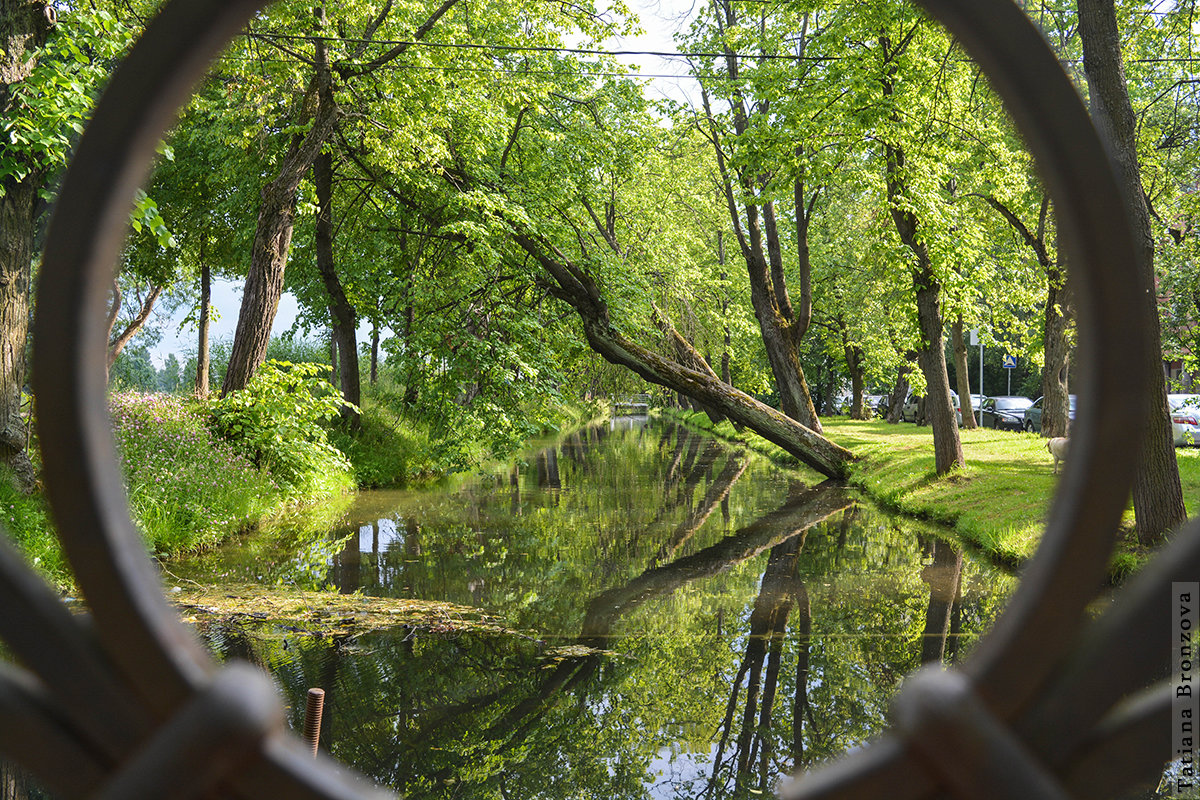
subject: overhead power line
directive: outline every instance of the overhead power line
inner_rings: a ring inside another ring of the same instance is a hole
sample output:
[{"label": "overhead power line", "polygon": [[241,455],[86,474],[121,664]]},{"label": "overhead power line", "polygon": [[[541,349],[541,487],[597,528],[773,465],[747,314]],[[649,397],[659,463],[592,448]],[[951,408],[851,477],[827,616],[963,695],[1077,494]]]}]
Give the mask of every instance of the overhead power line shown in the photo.
[{"label": "overhead power line", "polygon": [[[401,45],[434,49],[452,49],[499,52],[529,52],[608,56],[648,56],[664,58],[723,58],[730,56],[740,59],[755,60],[776,60],[811,63],[833,62],[858,58],[854,56],[800,56],[792,54],[736,53],[693,51],[612,50],[531,45],[499,45],[479,43],[453,43],[412,40],[389,40],[348,37],[313,36],[267,32],[250,32],[247,36],[271,40],[338,42],[352,44],[374,44],[384,46],[396,46]],[[1200,63],[1200,56],[1131,58],[1124,63],[1131,64],[1168,63]],[[1067,59],[1073,64],[1081,59]]]},{"label": "overhead power line", "polygon": [[[288,41],[315,41],[392,46],[420,47],[434,49],[460,49],[499,52],[532,52],[608,56],[652,56],[664,58],[724,58],[727,54],[723,52],[703,52],[612,50],[531,45],[499,45],[479,43],[453,43],[410,40],[387,40],[346,37],[314,36],[253,31],[246,35],[258,38]],[[816,62],[841,60],[837,57],[801,56],[792,54],[732,53],[734,57],[745,59],[778,60]]]}]

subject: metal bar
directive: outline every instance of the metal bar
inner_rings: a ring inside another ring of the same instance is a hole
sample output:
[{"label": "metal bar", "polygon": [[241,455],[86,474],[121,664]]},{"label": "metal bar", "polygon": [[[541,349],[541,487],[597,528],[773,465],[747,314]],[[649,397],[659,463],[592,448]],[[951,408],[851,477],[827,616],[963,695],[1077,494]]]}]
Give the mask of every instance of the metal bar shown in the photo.
[{"label": "metal bar", "polygon": [[1051,763],[1064,766],[1097,723],[1131,688],[1149,685],[1163,678],[1168,672],[1168,657],[1172,646],[1166,602],[1167,592],[1173,581],[1191,580],[1200,574],[1200,518],[1180,529],[1154,560],[1141,571],[1120,594],[1119,599],[1082,638],[1048,690],[1022,720],[1018,730]]},{"label": "metal bar", "polygon": [[163,598],[159,578],[129,517],[106,411],[103,309],[136,188],[142,181],[162,133],[212,58],[260,6],[255,0],[188,0],[170,3],[152,23],[115,74],[77,148],[50,225],[38,290],[38,307],[48,311],[35,317],[33,374],[47,494],[64,547],[93,614],[103,647],[159,719],[166,718],[216,668],[209,655],[184,628]]},{"label": "metal bar", "polygon": [[95,796],[93,800],[159,800],[166,797],[188,800],[205,796],[255,751],[263,739],[284,732],[285,723],[270,680],[258,669],[243,663],[235,662],[223,668],[205,689],[197,693],[180,713],[166,723],[147,743]]},{"label": "metal bar", "polygon": [[39,576],[30,570],[5,536],[0,533],[0,609],[0,635],[21,662],[38,676],[43,685],[59,699],[63,712],[96,749],[113,758],[129,751],[149,728],[149,718],[126,700],[129,687],[120,680],[95,646],[92,636],[86,634],[83,620],[72,616]]},{"label": "metal bar", "polygon": [[37,776],[38,781],[47,788],[66,797],[83,797],[89,795],[102,781],[108,765],[100,755],[78,736],[52,699],[30,674],[0,662],[0,748],[0,752]]},{"label": "metal bar", "polygon": [[316,757],[318,750],[325,693],[323,689],[317,688],[310,688],[307,693],[307,697],[304,727],[304,739],[311,747],[312,755]]}]

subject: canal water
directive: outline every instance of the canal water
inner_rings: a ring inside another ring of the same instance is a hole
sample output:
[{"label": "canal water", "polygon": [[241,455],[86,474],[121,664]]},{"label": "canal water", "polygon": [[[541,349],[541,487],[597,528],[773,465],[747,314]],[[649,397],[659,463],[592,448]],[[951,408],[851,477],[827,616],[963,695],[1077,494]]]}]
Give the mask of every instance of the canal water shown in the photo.
[{"label": "canal water", "polygon": [[479,609],[505,630],[475,632],[424,625],[344,637],[209,622],[200,631],[219,656],[248,658],[269,668],[298,716],[309,686],[328,692],[321,746],[384,786],[413,798],[723,798],[768,796],[784,777],[855,748],[884,728],[888,703],[903,676],[924,662],[960,660],[994,621],[1016,581],[956,549],[941,531],[880,513],[845,489],[778,468],[759,455],[665,421],[622,417],[543,444],[513,464],[431,489],[365,493],[323,521],[258,535],[170,569],[181,580],[253,582],[455,603]]}]

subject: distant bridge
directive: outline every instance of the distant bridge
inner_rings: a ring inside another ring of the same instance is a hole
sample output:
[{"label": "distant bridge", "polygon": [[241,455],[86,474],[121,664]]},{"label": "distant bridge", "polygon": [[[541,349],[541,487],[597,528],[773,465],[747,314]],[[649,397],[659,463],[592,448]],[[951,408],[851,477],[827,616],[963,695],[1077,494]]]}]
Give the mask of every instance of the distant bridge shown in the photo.
[{"label": "distant bridge", "polygon": [[649,394],[636,394],[619,399],[612,399],[612,409],[614,414],[619,414],[621,413],[633,415],[644,415],[648,413],[651,398]]}]

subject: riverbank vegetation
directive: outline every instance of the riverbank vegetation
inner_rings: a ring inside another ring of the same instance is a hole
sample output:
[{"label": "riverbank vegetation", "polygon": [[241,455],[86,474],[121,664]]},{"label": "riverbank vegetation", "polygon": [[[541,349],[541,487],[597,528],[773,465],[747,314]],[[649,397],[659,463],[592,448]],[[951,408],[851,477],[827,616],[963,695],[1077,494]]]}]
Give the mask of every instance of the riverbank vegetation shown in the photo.
[{"label": "riverbank vegetation", "polygon": [[[602,413],[597,403],[564,405],[553,416],[532,414],[504,435],[482,436],[461,426],[458,434],[401,414],[386,387],[370,393],[351,425],[342,416],[347,404],[328,380],[329,364],[267,361],[246,389],[206,401],[189,394],[124,390],[110,394],[109,408],[132,518],[150,553],[163,559],[201,552],[237,534],[291,517],[297,508],[315,519],[311,526],[286,525],[290,529],[328,530],[312,506],[339,507],[333,500],[356,489],[401,486],[437,479],[449,473],[474,469],[508,454],[528,437],[580,423]],[[69,590],[71,577],[40,493],[24,494],[10,480],[0,491],[0,519],[31,562],[55,585]],[[288,542],[289,550],[305,549],[305,543]]]},{"label": "riverbank vegetation", "polygon": [[[964,467],[942,477],[937,473],[931,433],[928,427],[831,416],[822,421],[827,435],[857,456],[849,481],[885,508],[948,526],[966,544],[984,551],[992,561],[1013,568],[1021,566],[1036,550],[1045,527],[1047,512],[1060,476],[1052,473],[1053,461],[1046,448],[1046,440],[1036,435],[978,428],[959,432],[968,461]],[[744,442],[777,461],[802,467],[779,449],[735,429],[727,422],[715,424],[702,412],[671,410],[665,412],[689,425]],[[1135,521],[1131,505],[1126,513],[1122,535],[1112,567],[1112,578],[1119,579],[1138,567],[1148,555],[1132,534]],[[1200,449],[1183,447],[1177,455],[1184,496],[1189,512],[1200,510]]]}]

